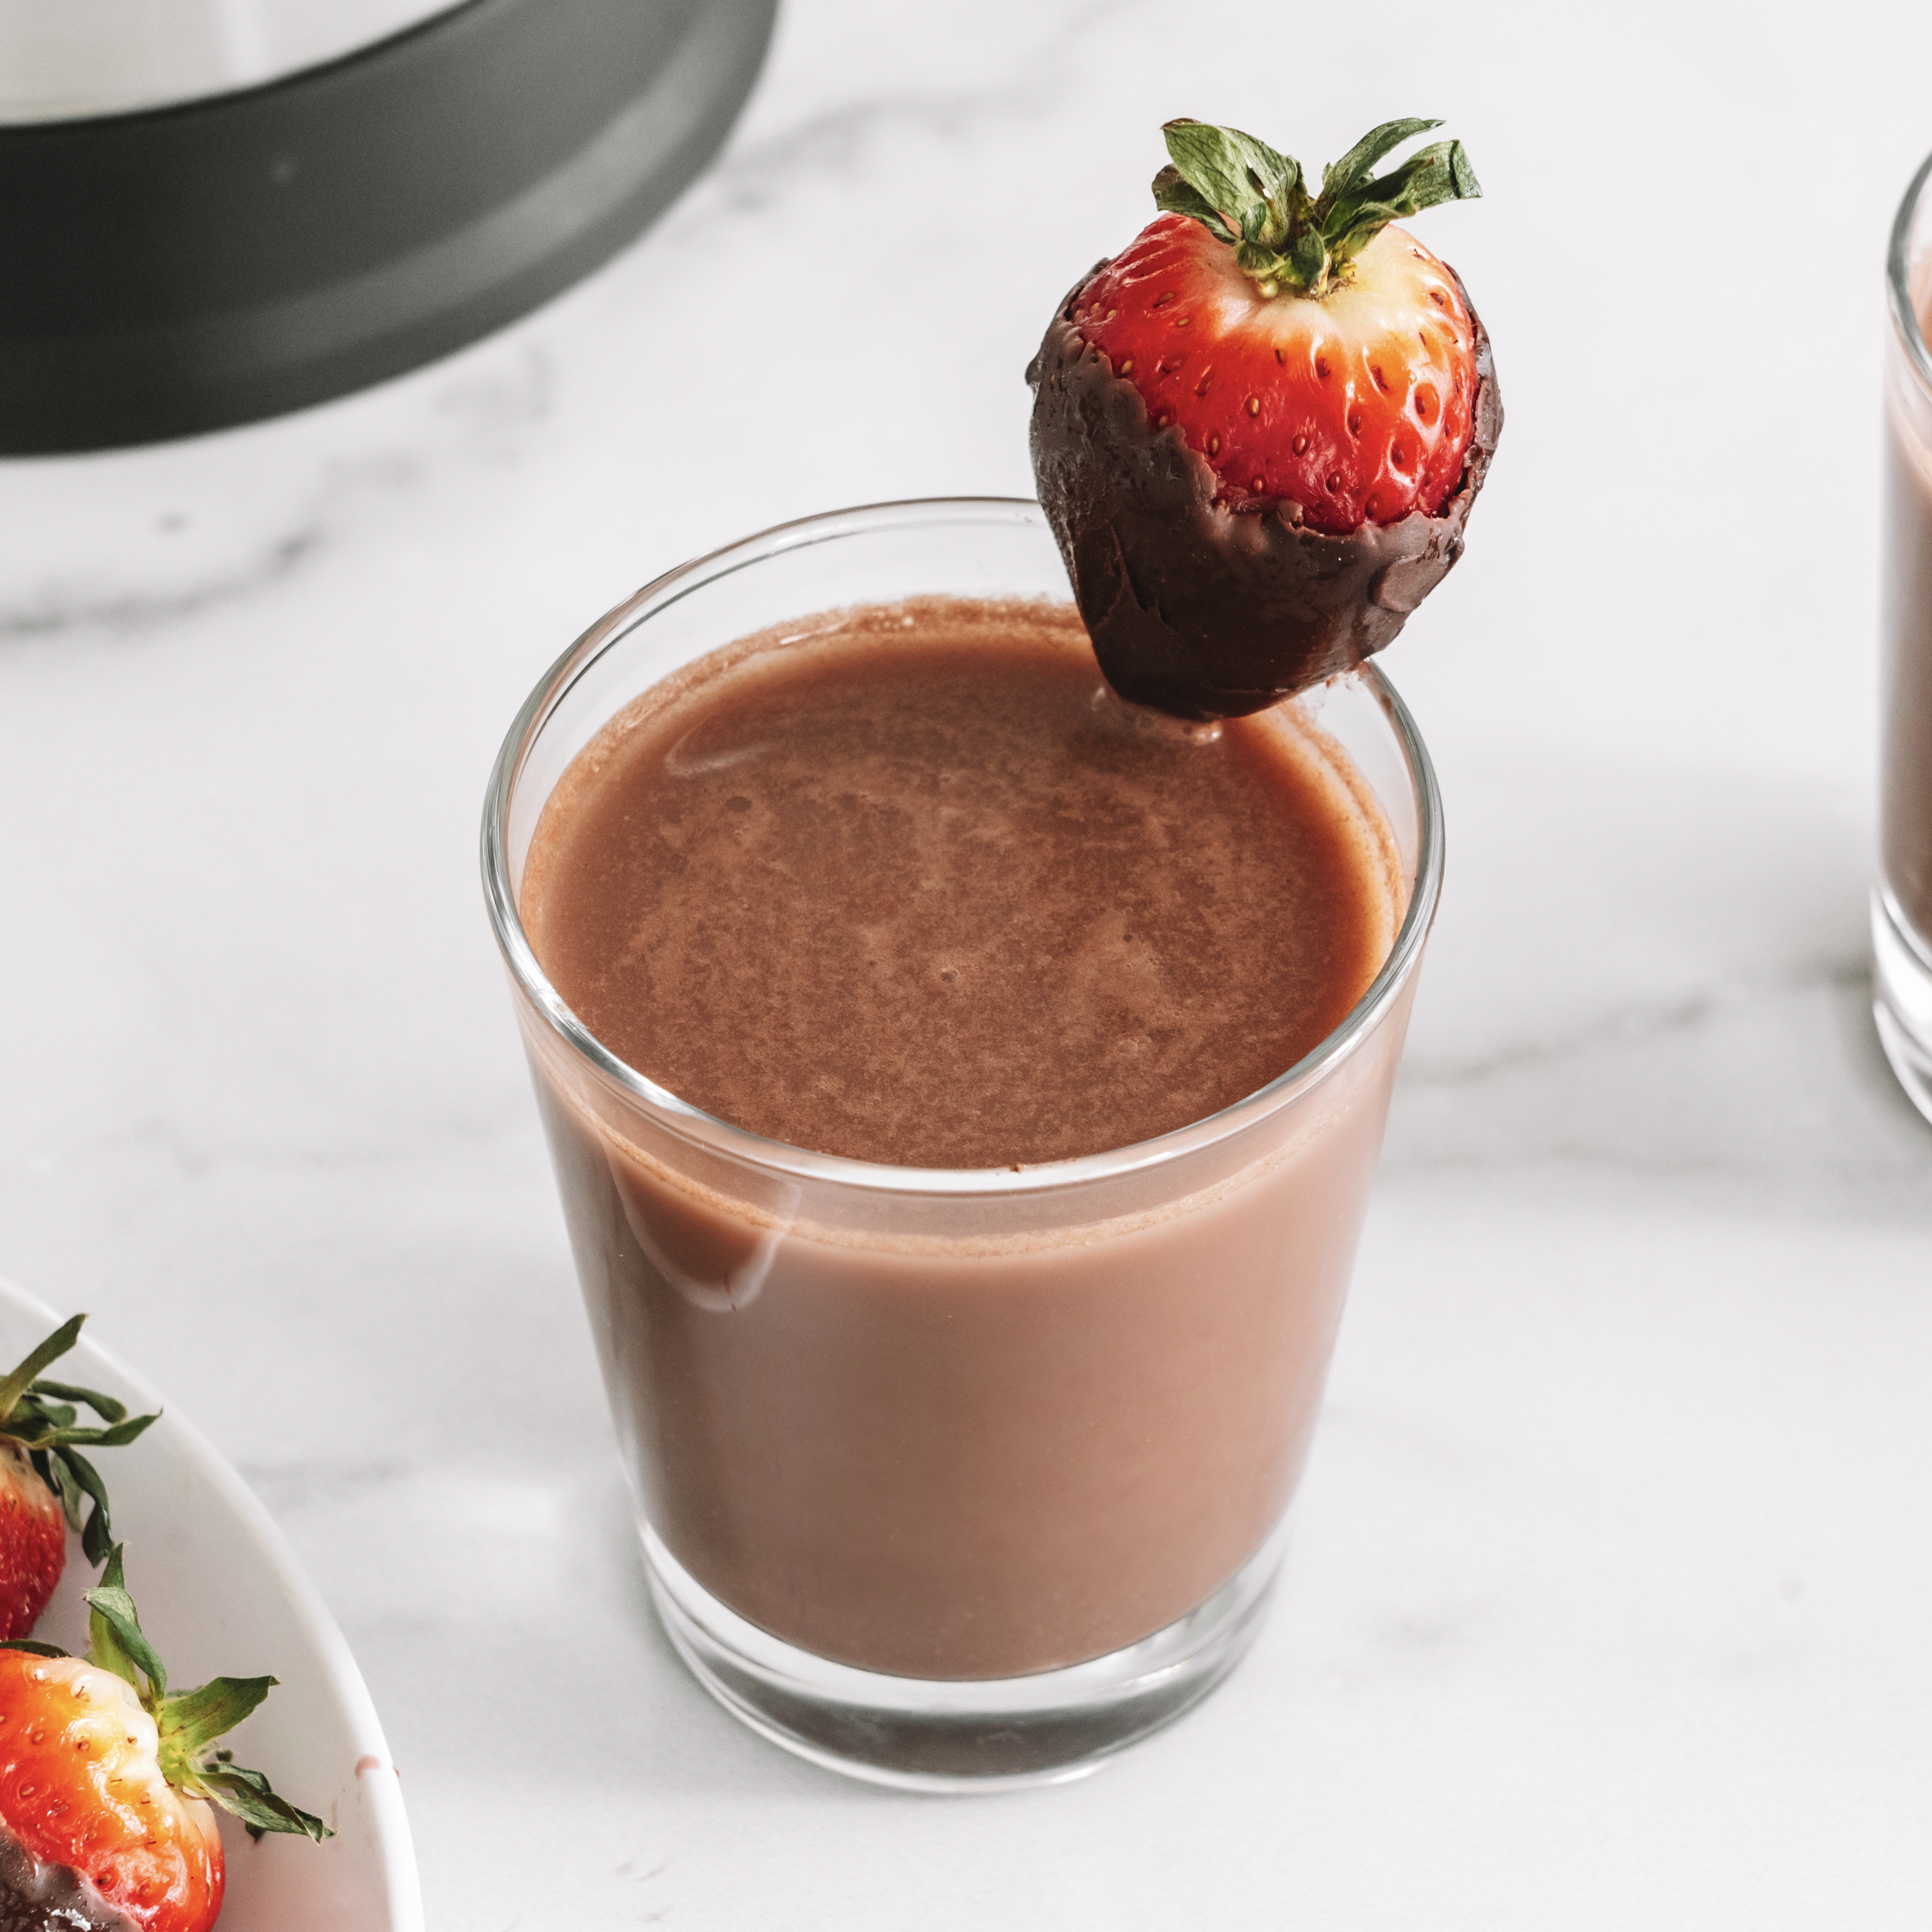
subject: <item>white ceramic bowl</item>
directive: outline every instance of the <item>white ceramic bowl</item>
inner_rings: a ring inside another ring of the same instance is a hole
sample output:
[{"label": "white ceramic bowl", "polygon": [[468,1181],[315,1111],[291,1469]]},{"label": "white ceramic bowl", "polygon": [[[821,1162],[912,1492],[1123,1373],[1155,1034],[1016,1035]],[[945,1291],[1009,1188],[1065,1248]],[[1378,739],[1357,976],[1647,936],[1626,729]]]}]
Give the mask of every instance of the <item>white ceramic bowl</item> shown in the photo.
[{"label": "white ceramic bowl", "polygon": [[[136,1412],[160,1408],[163,1418],[133,1445],[102,1453],[98,1462],[112,1498],[114,1532],[126,1546],[127,1582],[172,1684],[186,1688],[215,1675],[274,1675],[280,1684],[231,1738],[238,1760],[266,1773],[278,1792],[326,1820],[338,1835],[321,1845],[279,1834],[254,1843],[234,1820],[222,1817],[228,1884],[219,1932],[422,1932],[424,1918],[414,1855],[396,1772],[370,1698],[342,1634],[264,1508],[212,1445],[153,1388],[95,1344],[90,1330],[47,1374],[119,1397]],[[78,1653],[86,1649],[85,1592],[98,1580],[71,1537],[67,1573],[35,1635]],[[0,1279],[0,1372],[10,1366],[65,1318]]]}]

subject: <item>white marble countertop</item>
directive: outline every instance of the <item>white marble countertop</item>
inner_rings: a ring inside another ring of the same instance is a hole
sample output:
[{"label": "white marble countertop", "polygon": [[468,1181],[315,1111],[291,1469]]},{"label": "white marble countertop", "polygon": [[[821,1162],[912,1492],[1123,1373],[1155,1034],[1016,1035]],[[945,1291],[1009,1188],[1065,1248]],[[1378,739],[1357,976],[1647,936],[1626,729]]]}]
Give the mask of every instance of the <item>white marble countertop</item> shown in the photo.
[{"label": "white marble countertop", "polygon": [[[1761,5],[1196,9],[1044,0],[790,0],[768,73],[722,164],[646,239],[567,298],[448,363],[293,420],[142,452],[0,466],[1,1270],[62,1307],[82,1308],[232,1455],[291,1534],[358,1653],[404,1772],[433,1924],[488,1932],[580,1924],[736,1928],[1924,1928],[1932,1905],[1932,1135],[1888,1080],[1868,1020],[1864,904],[1872,846],[1880,254],[1894,201],[1932,136],[1932,15],[1904,3],[1809,15]],[[1389,656],[1437,756],[1449,805],[1450,874],[1282,1598],[1257,1653],[1198,1713],[1084,1784],[976,1801],[914,1799],[851,1786],[769,1748],[706,1702],[654,1626],[472,855],[483,782],[502,729],[542,665],[608,604],[682,556],[793,514],[894,495],[1029,491],[1022,368],[1060,290],[1143,223],[1160,119],[1180,112],[1246,125],[1318,163],[1376,118],[1450,113],[1490,196],[1418,224],[1460,266],[1494,335],[1510,420],[1466,560]]]}]

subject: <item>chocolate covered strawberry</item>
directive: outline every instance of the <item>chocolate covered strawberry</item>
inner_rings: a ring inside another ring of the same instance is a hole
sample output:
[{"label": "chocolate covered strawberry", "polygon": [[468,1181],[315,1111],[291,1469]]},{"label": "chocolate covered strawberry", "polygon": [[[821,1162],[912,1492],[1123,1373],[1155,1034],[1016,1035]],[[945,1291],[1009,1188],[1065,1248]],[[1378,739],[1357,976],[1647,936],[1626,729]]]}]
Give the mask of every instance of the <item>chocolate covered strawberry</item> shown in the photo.
[{"label": "chocolate covered strawberry", "polygon": [[[84,1552],[92,1564],[102,1562],[112,1543],[107,1498],[100,1478],[80,1450],[130,1443],[157,1418],[152,1414],[130,1418],[124,1405],[103,1394],[40,1377],[41,1371],[71,1348],[86,1317],[79,1315],[53,1332],[0,1383],[0,1640],[24,1636],[32,1630],[63,1574],[68,1527],[81,1532]],[[94,1412],[99,1424],[82,1424],[78,1412],[83,1406]]]},{"label": "chocolate covered strawberry", "polygon": [[1032,433],[1035,476],[1103,670],[1122,694],[1186,718],[1237,716],[1353,666],[1387,644],[1460,555],[1465,524],[1501,431],[1502,413],[1486,334],[1455,272],[1400,226],[1396,218],[1480,191],[1460,142],[1435,143],[1378,176],[1375,166],[1436,122],[1406,119],[1380,126],[1326,171],[1312,195],[1298,163],[1239,131],[1179,120],[1164,129],[1172,162],[1153,184],[1160,214],[1121,255],[1100,264],[1069,293],[1027,374],[1036,388]]},{"label": "chocolate covered strawberry", "polygon": [[206,1932],[220,1910],[226,1870],[214,1806],[238,1815],[252,1832],[300,1832],[319,1840],[332,1834],[322,1821],[278,1797],[261,1774],[237,1766],[215,1742],[261,1703],[276,1679],[215,1678],[194,1690],[172,1694],[124,1586],[121,1550],[110,1552],[101,1586],[89,1594],[90,1658],[84,1660],[32,1642],[0,1646],[0,1927],[40,1932]]}]

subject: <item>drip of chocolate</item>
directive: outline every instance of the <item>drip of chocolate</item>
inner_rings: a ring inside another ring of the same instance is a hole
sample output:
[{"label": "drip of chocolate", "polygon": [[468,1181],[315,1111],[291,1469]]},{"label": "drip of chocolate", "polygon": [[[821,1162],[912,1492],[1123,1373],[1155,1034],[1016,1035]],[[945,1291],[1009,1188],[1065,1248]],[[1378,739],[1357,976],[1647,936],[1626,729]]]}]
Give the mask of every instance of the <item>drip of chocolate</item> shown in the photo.
[{"label": "drip of chocolate", "polygon": [[140,1932],[134,1920],[106,1902],[86,1877],[64,1864],[38,1859],[9,1828],[0,1824],[0,1932]]},{"label": "drip of chocolate", "polygon": [[1104,674],[1120,696],[1178,717],[1207,720],[1246,715],[1358,664],[1388,644],[1461,555],[1464,526],[1492,458],[1503,422],[1488,337],[1472,307],[1478,386],[1472,440],[1459,487],[1436,516],[1417,510],[1396,522],[1336,536],[1299,526],[1290,501],[1256,512],[1217,507],[1216,473],[1175,426],[1154,430],[1139,392],[1079,335],[1071,320],[1075,303],[1103,261],[1069,292],[1026,374],[1036,391],[1030,442],[1038,494],[1066,559],[1078,607]]}]

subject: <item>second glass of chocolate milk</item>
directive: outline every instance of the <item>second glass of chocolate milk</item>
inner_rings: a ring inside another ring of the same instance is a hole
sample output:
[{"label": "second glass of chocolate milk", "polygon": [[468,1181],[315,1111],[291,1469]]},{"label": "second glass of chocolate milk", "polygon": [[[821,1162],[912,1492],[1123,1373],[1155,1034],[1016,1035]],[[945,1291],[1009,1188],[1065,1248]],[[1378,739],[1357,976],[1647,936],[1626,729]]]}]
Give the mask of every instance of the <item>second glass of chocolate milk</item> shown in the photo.
[{"label": "second glass of chocolate milk", "polygon": [[[550,826],[606,758],[640,703],[725,650],[831,652],[899,608],[909,628],[938,612],[1034,611],[1042,638],[1069,623],[1065,570],[1036,505],[985,499],[879,506],[788,525],[671,572],[599,622],[550,670],[511,729],[490,785],[482,836],[486,897],[509,976],[661,1616],[681,1655],[727,1708],[786,1748],[856,1776],[924,1789],[974,1789],[1076,1776],[1187,1709],[1231,1670],[1256,1633],[1279,1559],[1283,1519],[1309,1448],[1442,866],[1441,808],[1427,756],[1400,700],[1372,670],[1306,694],[1276,721],[1294,760],[1360,836],[1385,919],[1352,1005],[1277,1075],[1151,1136],[1061,1154],[1055,1141],[998,1166],[940,1166],[946,1141],[904,1127],[916,1166],[811,1150],[733,1123],[628,1064],[552,983],[541,906]],[[759,1069],[750,1036],[699,1042],[692,1068]],[[668,754],[692,771],[757,749],[712,752],[696,732]],[[970,962],[940,966],[923,997],[950,999]],[[775,1024],[755,985],[742,998],[745,1028]],[[678,956],[686,979],[709,958],[702,934]],[[854,1042],[826,1039],[828,1069],[852,1063]],[[1262,870],[1238,886],[1258,896],[1288,889]],[[1096,1071],[1094,1117],[1107,1118],[1108,1082]],[[705,1023],[732,1026],[734,994]],[[1119,711],[1094,671],[1092,703]]]},{"label": "second glass of chocolate milk", "polygon": [[1932,352],[1928,352],[1926,322],[1932,305],[1932,157],[1911,182],[1894,224],[1886,284],[1891,324],[1886,350],[1887,464],[1884,548],[1882,830],[1880,878],[1872,902],[1876,1022],[1886,1054],[1902,1085],[1922,1113],[1932,1120]]}]

